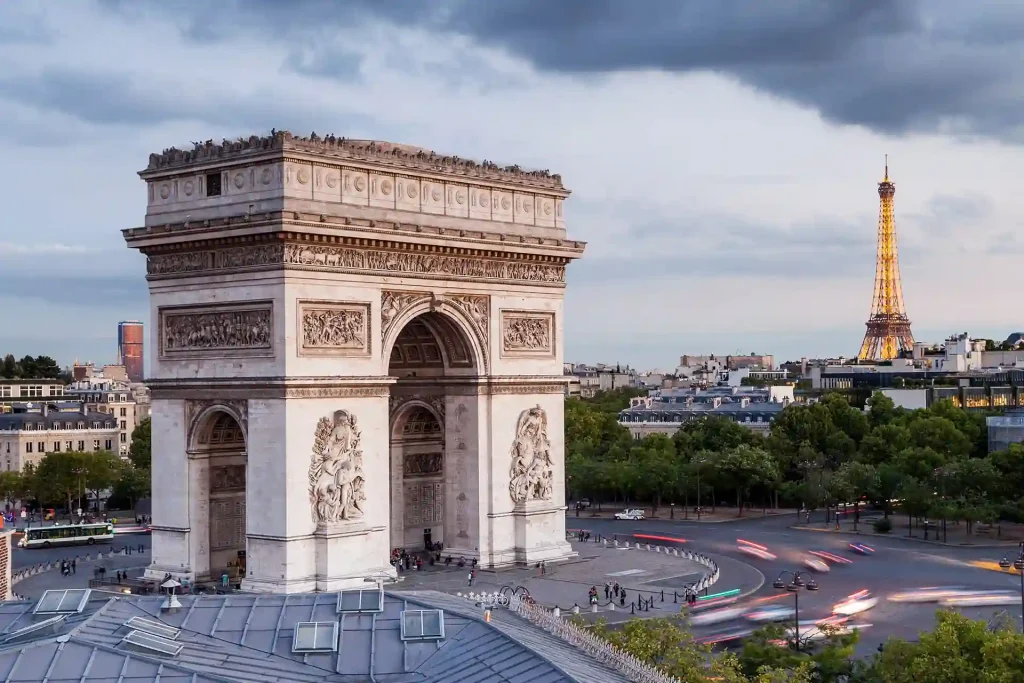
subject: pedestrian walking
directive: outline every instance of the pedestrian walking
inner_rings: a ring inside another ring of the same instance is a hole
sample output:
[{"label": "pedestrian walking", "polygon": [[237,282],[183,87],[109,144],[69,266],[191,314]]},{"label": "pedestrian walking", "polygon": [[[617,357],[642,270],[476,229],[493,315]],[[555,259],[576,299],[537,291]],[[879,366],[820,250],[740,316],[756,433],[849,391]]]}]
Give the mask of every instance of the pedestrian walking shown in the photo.
[{"label": "pedestrian walking", "polygon": [[76,574],[76,560],[72,558],[71,565],[71,570],[72,574]]},{"label": "pedestrian walking", "polygon": [[620,606],[625,606],[626,598],[626,593],[625,589],[621,589],[619,593],[620,601]]},{"label": "pedestrian walking", "polygon": [[604,590],[605,598],[606,600],[610,599],[611,589],[609,582],[605,582],[604,586]]},{"label": "pedestrian walking", "polygon": [[468,586],[472,588],[474,577],[474,572],[470,571],[468,575]]},{"label": "pedestrian walking", "polygon": [[618,597],[620,592],[620,587],[619,585],[616,581],[613,585],[613,594],[617,597]]}]

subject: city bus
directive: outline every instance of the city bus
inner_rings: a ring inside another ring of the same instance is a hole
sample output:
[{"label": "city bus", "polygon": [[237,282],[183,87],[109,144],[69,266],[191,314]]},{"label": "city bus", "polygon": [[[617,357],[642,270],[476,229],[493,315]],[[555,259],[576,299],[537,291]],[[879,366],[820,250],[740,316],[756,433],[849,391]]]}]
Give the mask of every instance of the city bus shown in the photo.
[{"label": "city bus", "polygon": [[47,548],[58,545],[93,544],[100,542],[110,542],[114,537],[114,528],[112,523],[104,523],[69,525],[59,525],[44,527],[38,527],[25,529],[24,534],[18,545],[23,548]]}]

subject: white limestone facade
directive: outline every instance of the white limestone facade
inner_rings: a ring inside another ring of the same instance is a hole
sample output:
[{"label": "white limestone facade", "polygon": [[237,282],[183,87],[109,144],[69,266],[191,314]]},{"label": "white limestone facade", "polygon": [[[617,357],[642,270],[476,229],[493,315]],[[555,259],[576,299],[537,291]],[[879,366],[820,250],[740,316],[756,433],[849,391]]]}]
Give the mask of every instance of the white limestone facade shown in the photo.
[{"label": "white limestone facade", "polygon": [[153,155],[141,176],[147,183],[149,202],[145,226],[124,231],[127,244],[146,254],[151,310],[153,454],[153,556],[150,575],[199,579],[235,573],[249,590],[300,592],[363,585],[364,578],[394,574],[388,558],[394,548],[419,549],[427,542],[444,546],[441,554],[478,560],[482,567],[561,560],[572,554],[564,533],[564,475],[562,337],[565,268],[586,246],[566,237],[562,204],[569,194],[558,175],[467,161],[388,143],[274,134]]}]

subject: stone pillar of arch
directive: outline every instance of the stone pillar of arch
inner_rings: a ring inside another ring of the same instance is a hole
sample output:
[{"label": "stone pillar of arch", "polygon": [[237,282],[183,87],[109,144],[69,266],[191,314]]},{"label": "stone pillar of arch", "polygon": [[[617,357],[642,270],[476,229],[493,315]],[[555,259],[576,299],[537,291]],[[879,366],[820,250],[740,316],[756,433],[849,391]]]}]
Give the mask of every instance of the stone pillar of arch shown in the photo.
[{"label": "stone pillar of arch", "polygon": [[[441,156],[390,143],[275,134],[154,154],[141,175],[149,187],[145,226],[124,231],[129,246],[146,254],[151,311],[149,379],[153,425],[153,576],[210,574],[210,452],[197,438],[215,413],[231,415],[244,434],[246,590],[290,592],[339,589],[394,575],[388,554],[403,534],[392,533],[394,477],[406,465],[393,454],[397,420],[414,404],[431,410],[443,435],[442,469],[419,477],[443,498],[431,512],[423,503],[411,520],[438,515],[445,552],[493,566],[563,559],[572,552],[565,541],[562,342],[565,265],[582,254],[585,245],[567,238],[562,206],[569,193],[556,175]],[[238,495],[236,476],[220,493]]]}]

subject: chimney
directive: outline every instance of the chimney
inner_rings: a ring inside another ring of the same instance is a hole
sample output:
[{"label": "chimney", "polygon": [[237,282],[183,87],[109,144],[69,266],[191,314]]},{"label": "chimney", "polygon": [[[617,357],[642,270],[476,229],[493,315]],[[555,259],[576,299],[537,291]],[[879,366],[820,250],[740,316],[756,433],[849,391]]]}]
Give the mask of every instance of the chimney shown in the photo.
[{"label": "chimney", "polygon": [[48,416],[48,404],[45,400],[41,404],[41,412],[44,417]]}]

